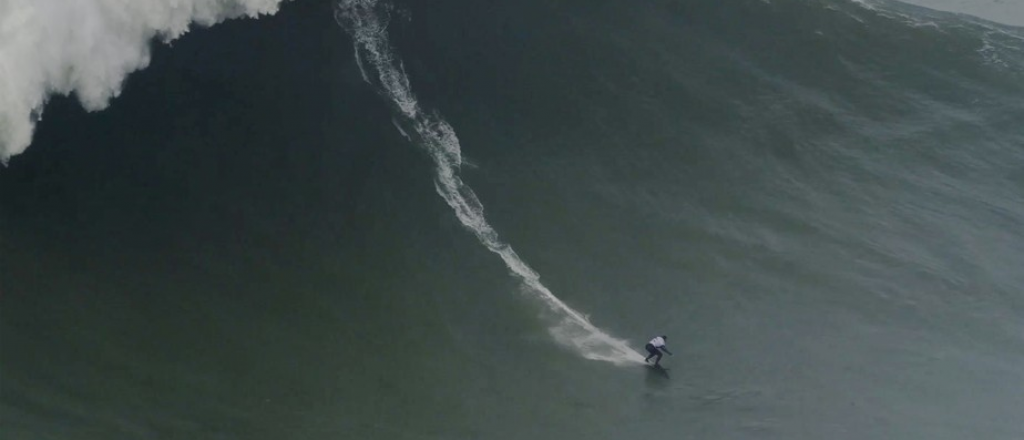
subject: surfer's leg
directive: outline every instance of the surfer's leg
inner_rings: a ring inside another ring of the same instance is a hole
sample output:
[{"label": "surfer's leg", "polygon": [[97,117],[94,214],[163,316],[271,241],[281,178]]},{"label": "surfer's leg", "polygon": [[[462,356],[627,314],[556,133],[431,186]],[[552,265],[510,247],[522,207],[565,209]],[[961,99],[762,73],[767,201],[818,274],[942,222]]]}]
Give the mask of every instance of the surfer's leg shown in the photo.
[{"label": "surfer's leg", "polygon": [[649,354],[648,355],[645,359],[645,362],[649,362],[650,358],[658,354],[658,350],[651,344],[646,344],[645,347]]}]

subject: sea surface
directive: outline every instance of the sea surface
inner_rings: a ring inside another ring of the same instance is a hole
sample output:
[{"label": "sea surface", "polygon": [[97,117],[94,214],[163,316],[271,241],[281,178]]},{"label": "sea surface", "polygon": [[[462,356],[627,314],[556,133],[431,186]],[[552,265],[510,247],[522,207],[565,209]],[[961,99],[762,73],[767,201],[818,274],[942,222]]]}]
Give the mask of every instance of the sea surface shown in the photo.
[{"label": "sea surface", "polygon": [[[72,96],[52,95],[27,149],[0,168],[0,437],[6,440],[235,439],[243,440],[702,439],[1024,439],[1024,34],[1024,28],[890,1],[810,0],[432,0],[293,0],[271,16],[195,29],[168,44],[154,41],[148,67],[132,74],[106,110],[89,112]],[[643,365],[643,344],[656,334],[669,336],[663,371]]]}]

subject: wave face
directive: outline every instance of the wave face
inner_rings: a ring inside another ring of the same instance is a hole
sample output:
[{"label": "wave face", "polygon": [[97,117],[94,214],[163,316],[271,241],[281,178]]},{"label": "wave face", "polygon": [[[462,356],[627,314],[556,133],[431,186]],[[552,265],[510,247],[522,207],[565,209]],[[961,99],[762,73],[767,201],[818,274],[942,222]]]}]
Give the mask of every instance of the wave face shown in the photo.
[{"label": "wave face", "polygon": [[[5,439],[432,440],[465,439],[1024,439],[1024,270],[1024,30],[885,0],[376,0],[301,0],[264,19],[239,21],[152,47],[150,65],[130,76],[123,93],[102,112],[84,112],[75,98],[53,95],[27,149],[0,168],[0,434]],[[202,12],[182,10],[178,27],[141,19],[141,7],[111,12],[139,45],[152,29],[183,29]],[[668,372],[641,367],[634,352],[650,334],[667,334],[675,356],[663,360]],[[263,8],[256,3],[210,1],[210,22]],[[0,2],[32,11],[55,3]],[[80,17],[86,5],[114,4],[67,0]],[[29,120],[31,102],[17,112],[17,121]],[[42,83],[32,96],[59,89]]]},{"label": "wave face", "polygon": [[211,26],[226,19],[275,13],[283,0],[190,0],[178,1],[156,0],[85,0],[68,2],[60,0],[8,0],[0,3],[0,128],[0,162],[22,152],[30,145],[35,123],[40,117],[48,97],[54,94],[74,94],[87,110],[93,111],[105,108],[111,99],[118,96],[123,81],[129,73],[144,68],[149,64],[150,41],[157,37],[168,43],[186,33],[192,24]]},{"label": "wave face", "polygon": [[[463,162],[459,141],[453,128],[436,112],[423,111],[413,92],[401,61],[390,44],[387,31],[392,7],[390,3],[376,0],[341,0],[336,5],[336,20],[354,38],[356,59],[364,79],[393,104],[397,112],[396,126],[401,133],[429,153],[435,164],[435,185],[437,192],[453,210],[460,221],[488,249],[500,257],[514,276],[522,282],[524,293],[545,304],[558,323],[549,330],[558,341],[575,349],[586,358],[622,364],[642,362],[644,358],[629,346],[626,341],[612,337],[589,322],[587,318],[556,297],[540,280],[540,276],[521,259],[509,244],[503,242],[484,216],[484,208],[471,188],[464,183],[459,174]],[[373,80],[366,71],[367,62],[375,75]]]}]

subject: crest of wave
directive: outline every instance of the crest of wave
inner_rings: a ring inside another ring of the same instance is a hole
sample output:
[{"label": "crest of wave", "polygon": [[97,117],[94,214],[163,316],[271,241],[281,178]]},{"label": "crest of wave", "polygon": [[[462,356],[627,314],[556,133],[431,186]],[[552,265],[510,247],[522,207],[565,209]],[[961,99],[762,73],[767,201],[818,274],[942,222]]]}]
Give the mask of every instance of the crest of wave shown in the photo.
[{"label": "crest of wave", "polygon": [[92,111],[103,109],[120,91],[123,80],[130,73],[148,66],[151,40],[157,37],[167,43],[186,33],[192,24],[211,26],[226,19],[276,13],[282,0],[0,0],[0,162],[22,152],[30,145],[35,124],[48,97],[54,94],[74,94],[86,109]]},{"label": "crest of wave", "polygon": [[386,1],[370,0],[340,0],[336,5],[335,19],[354,39],[356,61],[366,81],[391,102],[397,113],[394,122],[401,133],[428,152],[435,162],[435,186],[438,193],[453,210],[460,221],[486,248],[500,257],[513,275],[521,281],[523,293],[542,303],[555,323],[549,330],[557,341],[574,349],[585,358],[620,364],[643,362],[643,357],[629,346],[629,342],[614,337],[594,325],[583,315],[569,306],[553,294],[540,280],[540,276],[506,243],[501,240],[484,216],[484,208],[470,187],[461,180],[460,171],[462,160],[460,144],[453,128],[436,112],[422,110],[414,95],[400,59],[396,56],[389,42],[387,29],[392,8]]}]

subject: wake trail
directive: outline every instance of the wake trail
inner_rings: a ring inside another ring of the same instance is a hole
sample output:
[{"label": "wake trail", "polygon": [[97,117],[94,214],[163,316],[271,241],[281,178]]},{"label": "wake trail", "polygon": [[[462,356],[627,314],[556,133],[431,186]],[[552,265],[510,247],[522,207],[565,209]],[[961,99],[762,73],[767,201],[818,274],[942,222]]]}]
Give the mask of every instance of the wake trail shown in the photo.
[{"label": "wake trail", "polygon": [[385,0],[339,0],[335,8],[335,19],[354,39],[356,62],[365,81],[391,102],[397,111],[393,123],[403,136],[426,151],[435,162],[435,187],[437,192],[453,210],[460,222],[488,249],[499,256],[515,277],[522,281],[524,293],[545,305],[558,321],[549,330],[558,342],[574,349],[586,358],[619,364],[642,363],[644,357],[631,348],[626,341],[613,337],[595,326],[583,315],[560,300],[541,282],[539,276],[507,243],[503,242],[484,216],[484,208],[470,187],[463,182],[460,176],[462,161],[460,144],[453,128],[435,111],[426,112],[419,105],[412,91],[402,63],[391,46],[387,31],[392,5]]}]

